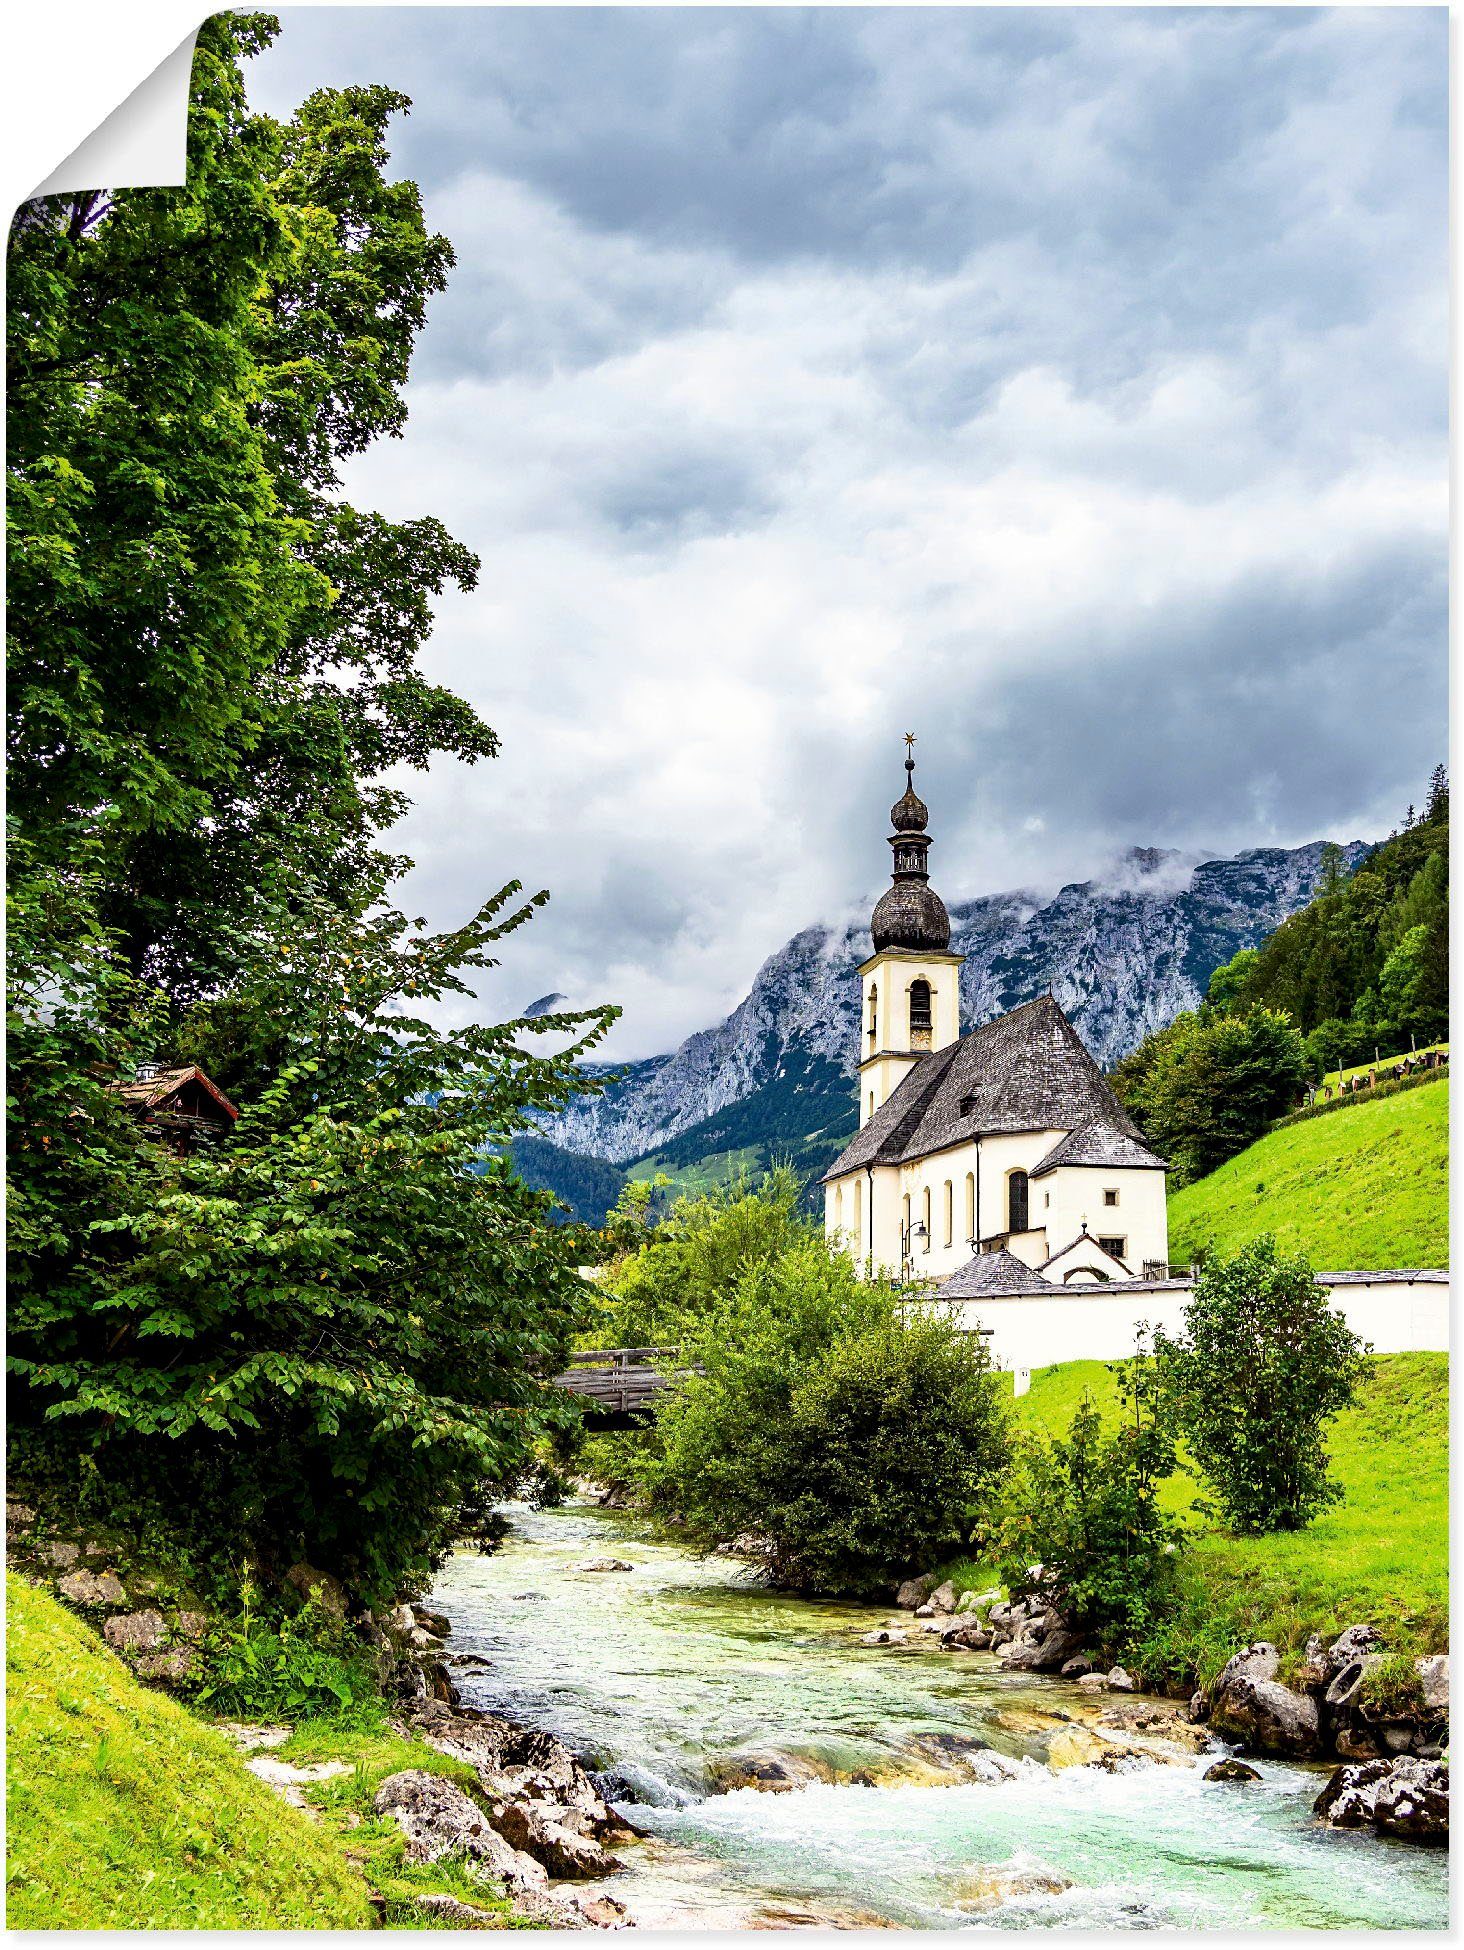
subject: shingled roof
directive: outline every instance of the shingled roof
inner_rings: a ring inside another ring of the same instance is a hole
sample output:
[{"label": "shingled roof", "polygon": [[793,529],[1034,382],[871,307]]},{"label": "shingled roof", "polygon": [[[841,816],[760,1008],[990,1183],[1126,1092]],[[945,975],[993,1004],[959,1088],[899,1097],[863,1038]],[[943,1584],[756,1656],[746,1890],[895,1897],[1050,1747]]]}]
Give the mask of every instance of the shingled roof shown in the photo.
[{"label": "shingled roof", "polygon": [[1045,1284],[1041,1277],[1008,1250],[1003,1248],[976,1254],[954,1274],[940,1284],[939,1296],[942,1300],[974,1297],[997,1292],[1028,1292]]},{"label": "shingled roof", "polygon": [[1135,1144],[1149,1165],[1159,1165],[1055,999],[1046,993],[975,1030],[947,1048],[921,1057],[825,1174],[826,1181],[870,1165],[898,1164],[983,1135],[1049,1130],[1073,1133],[1097,1126]]},{"label": "shingled roof", "polygon": [[1140,1141],[1103,1119],[1095,1119],[1061,1139],[1030,1172],[1034,1178],[1063,1165],[1166,1170],[1165,1162]]}]

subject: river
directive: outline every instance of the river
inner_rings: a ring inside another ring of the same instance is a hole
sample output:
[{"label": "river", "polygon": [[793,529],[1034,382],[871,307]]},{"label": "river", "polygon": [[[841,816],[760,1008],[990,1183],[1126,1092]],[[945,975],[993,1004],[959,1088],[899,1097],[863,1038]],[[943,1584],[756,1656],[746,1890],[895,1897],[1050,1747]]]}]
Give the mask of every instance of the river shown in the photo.
[{"label": "river", "polygon": [[[610,1782],[612,1795],[648,1838],[618,1851],[627,1871],[605,1885],[644,1927],[711,1928],[809,1925],[1040,1928],[1446,1928],[1447,1856],[1365,1833],[1324,1831],[1309,1813],[1326,1771],[1262,1760],[1259,1785],[1205,1784],[1203,1760],[1051,1771],[1047,1746],[1066,1716],[1091,1721],[1095,1702],[1066,1682],[1005,1673],[989,1655],[939,1651],[927,1640],[895,1649],[860,1646],[860,1634],[891,1621],[888,1609],[791,1599],[761,1589],[735,1561],[698,1559],[651,1536],[636,1518],[576,1504],[555,1512],[511,1507],[512,1532],[495,1555],[456,1554],[440,1575],[430,1601],[454,1622],[448,1648],[463,1701],[557,1733]],[[731,1758],[771,1752],[796,1757],[827,1778],[791,1792],[710,1791]],[[952,1766],[941,1749],[975,1737],[1017,1765],[1014,1779],[927,1785]],[[631,1562],[629,1573],[589,1573],[576,1567],[607,1553]]]}]

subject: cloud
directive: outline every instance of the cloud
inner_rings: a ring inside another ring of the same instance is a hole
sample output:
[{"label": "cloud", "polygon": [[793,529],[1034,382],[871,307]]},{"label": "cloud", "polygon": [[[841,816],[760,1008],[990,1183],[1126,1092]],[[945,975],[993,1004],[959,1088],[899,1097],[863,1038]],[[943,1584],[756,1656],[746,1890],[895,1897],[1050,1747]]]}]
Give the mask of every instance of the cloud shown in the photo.
[{"label": "cloud", "polygon": [[737,1002],[764,956],[803,924],[867,903],[887,873],[885,810],[902,785],[900,732],[913,728],[935,835],[934,880],[948,898],[1090,876],[1136,845],[1195,851],[1376,835],[1391,827],[1446,745],[1446,24],[1430,10],[381,9],[291,12],[252,89],[278,110],[321,81],[387,80],[416,98],[396,147],[460,260],[422,339],[407,434],[352,466],[350,492],[396,515],[433,511],[484,557],[480,590],[444,599],[428,657],[433,675],[469,695],[505,738],[498,762],[407,777],[416,806],[392,838],[417,860],[408,902],[447,923],[512,875],[552,889],[551,907],[513,941],[480,1006],[507,1015],[545,991],[624,1003],[613,1055],[663,1050]]}]

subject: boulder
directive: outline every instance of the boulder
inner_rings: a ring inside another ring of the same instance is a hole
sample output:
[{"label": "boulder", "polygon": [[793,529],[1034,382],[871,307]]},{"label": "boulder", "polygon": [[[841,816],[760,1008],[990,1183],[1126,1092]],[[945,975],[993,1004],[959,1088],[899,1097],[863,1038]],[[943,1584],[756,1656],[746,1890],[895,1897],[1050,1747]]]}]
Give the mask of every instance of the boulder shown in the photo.
[{"label": "boulder", "polygon": [[373,1803],[376,1813],[393,1818],[407,1839],[407,1859],[417,1862],[434,1862],[447,1857],[462,1856],[474,1869],[497,1877],[511,1893],[543,1891],[548,1877],[542,1865],[512,1847],[490,1823],[483,1810],[457,1784],[423,1770],[410,1770],[387,1777],[378,1790]]},{"label": "boulder", "polygon": [[1056,1772],[1075,1766],[1094,1767],[1115,1773],[1121,1767],[1134,1762],[1154,1762],[1167,1757],[1152,1750],[1143,1750],[1112,1741],[1090,1728],[1074,1723],[1058,1727],[1051,1737],[1048,1748],[1048,1766]]},{"label": "boulder", "polygon": [[345,1590],[339,1579],[302,1561],[293,1565],[286,1571],[284,1581],[294,1589],[305,1602],[313,1598],[326,1614],[338,1623],[344,1623],[348,1608]]},{"label": "boulder", "polygon": [[957,1600],[956,1609],[958,1613],[982,1610],[1000,1601],[1001,1595],[999,1588],[992,1588],[984,1592],[964,1591]]},{"label": "boulder", "polygon": [[1374,1807],[1374,1823],[1385,1833],[1416,1841],[1447,1843],[1449,1822],[1448,1766],[1444,1763],[1408,1757],[1390,1761],[1388,1775],[1378,1783]]},{"label": "boulder", "polygon": [[1023,1636],[1010,1647],[1002,1647],[1003,1662],[1009,1670],[1041,1672],[1056,1672],[1079,1650],[1082,1639],[1081,1634],[1059,1626],[1041,1630],[1040,1637]]},{"label": "boulder", "polygon": [[1203,1689],[1198,1689],[1189,1699],[1187,1711],[1191,1722],[1201,1723],[1209,1719],[1211,1708],[1210,1695]]},{"label": "boulder", "polygon": [[825,1765],[805,1756],[773,1751],[735,1754],[719,1758],[709,1769],[713,1792],[725,1793],[747,1788],[765,1792],[787,1792],[813,1785],[830,1783],[834,1778],[832,1770]]},{"label": "boulder", "polygon": [[979,1623],[979,1619],[970,1614],[959,1614],[937,1625],[943,1647],[976,1650],[988,1650],[993,1642],[993,1634]]},{"label": "boulder", "polygon": [[1066,1660],[1060,1668],[1060,1676],[1075,1680],[1093,1672],[1093,1662],[1085,1653],[1079,1653]]},{"label": "boulder", "polygon": [[935,1607],[927,1601],[915,1608],[915,1617],[928,1620],[939,1616]]},{"label": "boulder", "polygon": [[913,1610],[924,1603],[939,1581],[937,1573],[927,1573],[904,1581],[898,1588],[895,1602],[898,1609]]},{"label": "boulder", "polygon": [[1409,1757],[1379,1758],[1337,1767],[1313,1805],[1315,1814],[1332,1827],[1359,1827],[1375,1825],[1385,1832],[1415,1840],[1446,1841],[1448,1829],[1448,1768],[1441,1763]]},{"label": "boulder", "polygon": [[527,1800],[492,1800],[488,1809],[494,1827],[511,1846],[534,1858],[552,1876],[562,1878],[584,1878],[601,1876],[618,1870],[622,1865],[592,1836],[574,1824],[577,1818],[552,1803]]},{"label": "boulder", "polygon": [[413,1896],[413,1907],[453,1929],[498,1929],[502,1927],[502,1913],[478,1908],[444,1892],[426,1892]]},{"label": "boulder", "polygon": [[906,1643],[908,1639],[908,1632],[902,1627],[878,1628],[860,1636],[859,1643],[865,1646],[881,1646]]},{"label": "boulder", "polygon": [[1322,1750],[1321,1717],[1317,1701],[1309,1695],[1298,1693],[1278,1681],[1279,1653],[1273,1644],[1258,1641],[1231,1658],[1212,1688],[1211,1723],[1221,1733],[1243,1741],[1259,1750],[1300,1758],[1315,1758]]},{"label": "boulder", "polygon": [[117,1651],[154,1652],[161,1645],[166,1625],[161,1614],[151,1609],[109,1617],[103,1628],[103,1635],[107,1643]]},{"label": "boulder", "polygon": [[1136,1681],[1120,1666],[1115,1666],[1106,1674],[1110,1690],[1126,1692],[1136,1691]]},{"label": "boulder", "polygon": [[196,1663],[195,1650],[184,1643],[137,1655],[134,1668],[137,1675],[142,1679],[164,1684],[175,1684],[193,1676]]},{"label": "boulder", "polygon": [[955,1612],[957,1602],[955,1589],[951,1580],[946,1580],[934,1589],[929,1595],[928,1601],[934,1612],[948,1614]]},{"label": "boulder", "polygon": [[630,1913],[624,1904],[609,1894],[602,1893],[595,1896],[582,1895],[573,1897],[572,1902],[589,1924],[598,1928],[622,1928],[630,1922]]},{"label": "boulder", "polygon": [[56,1585],[59,1595],[73,1604],[94,1608],[106,1606],[118,1607],[126,1603],[126,1593],[115,1573],[108,1571],[97,1573],[82,1568],[62,1577]]},{"label": "boulder", "polygon": [[[1370,1624],[1361,1624],[1345,1629],[1328,1649],[1323,1662],[1329,1670],[1329,1676],[1334,1676],[1344,1668],[1365,1655],[1382,1650],[1383,1638],[1377,1628]],[[1311,1653],[1313,1641],[1308,1644],[1308,1657]]]},{"label": "boulder", "polygon": [[613,1573],[630,1572],[635,1568],[629,1561],[609,1556],[584,1561],[574,1567],[578,1573]]},{"label": "boulder", "polygon": [[1325,1702],[1336,1718],[1352,1711],[1367,1673],[1382,1663],[1384,1655],[1374,1653],[1360,1656],[1337,1668],[1325,1691]]},{"label": "boulder", "polygon": [[37,1547],[37,1556],[54,1569],[69,1570],[77,1564],[80,1554],[78,1544],[63,1540],[50,1540]]},{"label": "boulder", "polygon": [[1258,1770],[1237,1759],[1230,1757],[1216,1762],[1205,1771],[1203,1778],[1206,1782],[1243,1783],[1254,1783],[1262,1778]]},{"label": "boulder", "polygon": [[1108,1675],[1096,1672],[1090,1672],[1079,1677],[1077,1684],[1082,1691],[1095,1694],[1110,1691]]},{"label": "boulder", "polygon": [[1425,1707],[1432,1713],[1447,1717],[1449,1710],[1450,1692],[1449,1657],[1446,1653],[1418,1658],[1414,1664],[1418,1673]]},{"label": "boulder", "polygon": [[452,1630],[451,1621],[446,1615],[417,1606],[411,1607],[417,1625],[441,1639],[446,1639]]},{"label": "boulder", "polygon": [[22,1501],[6,1499],[6,1523],[7,1531],[20,1531],[26,1529],[36,1521],[36,1512],[35,1507]]},{"label": "boulder", "polygon": [[441,1650],[443,1640],[418,1625],[414,1624],[410,1631],[405,1636],[407,1645],[416,1651],[433,1652]]},{"label": "boulder", "polygon": [[208,1615],[200,1611],[184,1609],[175,1614],[174,1631],[181,1638],[193,1642],[203,1639],[207,1633],[211,1622]]}]

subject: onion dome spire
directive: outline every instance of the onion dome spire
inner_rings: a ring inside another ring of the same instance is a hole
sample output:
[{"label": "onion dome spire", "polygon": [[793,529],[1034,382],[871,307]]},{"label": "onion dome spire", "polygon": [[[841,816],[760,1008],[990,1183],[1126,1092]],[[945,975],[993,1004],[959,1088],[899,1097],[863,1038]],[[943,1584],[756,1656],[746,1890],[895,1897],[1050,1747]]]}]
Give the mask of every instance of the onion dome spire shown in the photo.
[{"label": "onion dome spire", "polygon": [[906,734],[906,791],[891,809],[893,861],[892,884],[876,904],[871,922],[876,952],[890,947],[943,952],[950,946],[950,922],[944,903],[928,884],[928,851],[932,842],[926,830],[928,810],[913,788],[915,734]]}]

